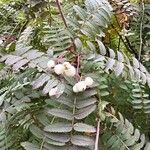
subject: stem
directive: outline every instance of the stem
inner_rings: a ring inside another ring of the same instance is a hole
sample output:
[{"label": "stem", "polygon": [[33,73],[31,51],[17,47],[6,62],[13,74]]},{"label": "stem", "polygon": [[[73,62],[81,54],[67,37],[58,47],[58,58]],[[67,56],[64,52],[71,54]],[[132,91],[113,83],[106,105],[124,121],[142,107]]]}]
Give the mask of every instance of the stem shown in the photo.
[{"label": "stem", "polygon": [[118,52],[120,48],[120,43],[121,39],[119,36],[118,47]]},{"label": "stem", "polygon": [[40,147],[40,150],[42,150],[46,137],[44,137]]},{"label": "stem", "polygon": [[[77,99],[75,95],[74,102],[73,106],[74,104],[73,109],[73,113],[72,111],[73,115],[74,116],[75,114],[76,108]],[[74,117],[73,117],[72,122],[72,128],[74,126],[75,118],[76,117]],[[70,134],[72,137],[73,133],[73,129]]]},{"label": "stem", "polygon": [[16,24],[16,25],[10,34],[11,35],[13,35],[14,31],[16,30],[20,23],[20,22]]},{"label": "stem", "polygon": [[[73,113],[74,116],[76,108],[76,104],[77,100],[75,96],[74,102]],[[74,124],[74,122],[75,118],[73,118],[72,123],[72,127]]]},{"label": "stem", "polygon": [[138,54],[137,53],[134,49],[133,47],[130,43],[129,39],[126,37],[125,38],[129,48],[133,54],[134,54],[136,58],[138,58]]},{"label": "stem", "polygon": [[125,147],[127,150],[130,150],[126,144],[121,140],[123,139],[119,139],[121,138],[117,135],[116,134],[117,137],[120,141]]},{"label": "stem", "polygon": [[[137,53],[134,49],[132,45],[131,45],[129,40],[126,36],[125,38],[126,42],[124,40],[117,30],[116,30],[114,26],[112,24],[112,26],[115,30],[120,38],[121,42],[122,41],[126,48],[129,52],[134,54],[136,58],[138,58],[138,54]],[[116,21],[118,25],[119,29],[123,29],[122,28],[119,23],[117,16],[115,14]]]},{"label": "stem", "polygon": [[63,21],[66,28],[68,27],[64,16],[62,11],[61,8],[59,0],[56,0],[56,3],[58,7],[59,12]]},{"label": "stem", "polygon": [[48,9],[50,14],[50,18],[48,18],[48,21],[51,28],[52,23],[52,19],[51,10],[50,0],[48,0]]},{"label": "stem", "polygon": [[80,66],[80,54],[78,54],[77,57],[77,73],[76,71],[77,80],[80,80],[79,70]]},{"label": "stem", "polygon": [[140,28],[140,44],[139,55],[138,59],[140,60],[141,56],[141,54],[143,47],[143,40],[142,36],[143,28],[144,14],[145,7],[144,4],[144,0],[141,0],[142,8],[142,14]]},{"label": "stem", "polygon": [[132,47],[127,37],[125,37],[126,43],[123,38],[119,33],[116,28],[112,25],[113,28],[116,32],[120,38],[120,39],[123,43],[126,48],[129,52],[134,54],[136,58],[138,58],[138,54],[136,52]]},{"label": "stem", "polygon": [[20,29],[19,34],[18,32],[17,38],[19,38],[22,32],[28,23],[30,21],[26,20]]},{"label": "stem", "polygon": [[[66,28],[69,26],[67,24],[63,13],[61,7],[59,0],[56,0],[56,3],[60,14]],[[75,51],[75,46],[74,39],[72,37],[71,39],[73,46],[73,47]]]},{"label": "stem", "polygon": [[95,142],[95,146],[94,150],[98,150],[99,149],[98,146],[99,139],[100,129],[100,119],[98,119],[97,125],[96,138]]}]

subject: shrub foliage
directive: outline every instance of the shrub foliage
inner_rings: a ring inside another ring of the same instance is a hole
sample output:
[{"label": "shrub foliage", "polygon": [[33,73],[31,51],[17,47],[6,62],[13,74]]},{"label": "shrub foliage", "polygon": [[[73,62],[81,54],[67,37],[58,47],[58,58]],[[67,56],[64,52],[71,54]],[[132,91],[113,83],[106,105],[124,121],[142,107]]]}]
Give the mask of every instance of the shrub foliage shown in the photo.
[{"label": "shrub foliage", "polygon": [[[149,42],[149,27],[148,23],[149,11],[148,13],[149,5],[143,2],[139,4],[135,2],[134,5],[128,1],[120,0],[115,0],[109,1],[105,0],[65,1],[60,2],[59,0],[54,1],[46,0],[31,1],[20,0],[12,1],[0,1],[0,18],[1,16],[0,25],[1,26],[0,33],[0,150],[7,150],[77,150],[150,150],[150,145],[149,141],[150,133],[150,100],[149,91],[150,81],[148,52]],[[47,65],[49,60],[53,60],[56,65],[66,62],[77,70],[75,76],[67,76],[67,73],[57,73],[55,68],[51,68]],[[85,85],[86,88],[82,87],[85,82],[87,77],[90,77],[89,85]],[[78,87],[77,92],[73,88],[76,83],[80,83]]]}]

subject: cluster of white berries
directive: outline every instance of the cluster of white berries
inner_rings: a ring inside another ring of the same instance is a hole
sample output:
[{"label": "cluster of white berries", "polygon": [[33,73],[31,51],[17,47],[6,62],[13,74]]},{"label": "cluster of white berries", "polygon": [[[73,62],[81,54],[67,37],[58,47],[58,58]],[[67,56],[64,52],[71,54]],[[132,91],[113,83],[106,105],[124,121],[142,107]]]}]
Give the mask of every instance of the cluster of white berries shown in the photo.
[{"label": "cluster of white berries", "polygon": [[73,91],[76,93],[81,92],[85,90],[87,89],[85,88],[92,86],[92,85],[94,82],[92,78],[90,77],[86,77],[84,81],[80,81],[73,86]]},{"label": "cluster of white berries", "polygon": [[62,64],[57,64],[57,66],[53,60],[50,60],[49,62],[48,60],[47,67],[50,69],[54,68],[54,72],[58,75],[65,74],[67,76],[72,77],[76,74],[76,70],[74,66],[72,66],[69,62],[65,62]]},{"label": "cluster of white berries", "polygon": [[[55,61],[51,60],[49,62],[48,60],[47,67],[50,69],[54,68],[54,72],[58,75],[62,75],[63,74],[67,76],[71,77],[75,76],[76,72],[76,71],[75,67],[70,64],[69,62],[65,62],[62,64],[55,64]],[[77,93],[86,90],[86,88],[92,86],[92,85],[94,82],[92,78],[90,77],[86,77],[84,81],[80,81],[73,86],[73,92]],[[55,96],[63,94],[61,93],[60,93],[57,87],[53,88],[49,91],[49,96]]]},{"label": "cluster of white berries", "polygon": [[[50,69],[54,69],[54,71],[57,75],[61,75],[63,74],[67,76],[71,77],[75,76],[76,72],[76,71],[75,67],[70,64],[69,62],[65,62],[62,64],[55,64],[55,61],[51,60],[49,60],[47,64],[47,67]],[[49,92],[49,96],[58,96],[62,94],[61,91],[59,91],[57,87],[52,88]]]}]

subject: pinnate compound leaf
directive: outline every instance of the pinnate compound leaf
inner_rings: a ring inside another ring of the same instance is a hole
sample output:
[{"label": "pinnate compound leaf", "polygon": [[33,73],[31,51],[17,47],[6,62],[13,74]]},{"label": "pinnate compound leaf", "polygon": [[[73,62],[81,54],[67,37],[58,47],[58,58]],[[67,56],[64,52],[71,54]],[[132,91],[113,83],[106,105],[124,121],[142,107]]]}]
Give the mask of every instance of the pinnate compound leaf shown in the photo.
[{"label": "pinnate compound leaf", "polygon": [[58,98],[57,99],[55,98],[53,99],[52,97],[52,101],[56,101],[67,106],[72,108],[73,106],[73,99],[72,101],[71,97],[67,97],[62,95],[63,96],[61,96]]},{"label": "pinnate compound leaf", "polygon": [[44,86],[42,85],[50,79],[50,77],[46,74],[42,74],[41,76],[32,83],[33,88],[36,89],[42,86]]},{"label": "pinnate compound leaf", "polygon": [[96,99],[94,98],[89,98],[91,99],[82,100],[76,103],[78,104],[76,106],[79,110],[79,108],[83,108],[96,103]]},{"label": "pinnate compound leaf", "polygon": [[63,142],[55,141],[51,139],[47,138],[46,137],[45,141],[50,144],[53,145],[60,146],[64,146],[66,144]]},{"label": "pinnate compound leaf", "polygon": [[51,145],[47,143],[46,143],[42,146],[45,148],[47,149],[45,150],[90,150],[90,149],[82,147],[76,146],[57,146]]},{"label": "pinnate compound leaf", "polygon": [[116,77],[117,76],[118,76],[122,73],[124,68],[124,64],[121,62],[117,62],[117,63],[114,69]]},{"label": "pinnate compound leaf", "polygon": [[67,106],[71,108],[73,107],[73,101],[70,97],[66,97],[62,95],[63,96],[61,96],[58,98],[57,99],[55,98],[53,99],[52,97],[52,101],[56,101]]},{"label": "pinnate compound leaf", "polygon": [[90,50],[95,51],[96,50],[95,46],[92,42],[88,41],[86,42],[88,46],[90,49]]},{"label": "pinnate compound leaf", "polygon": [[4,94],[0,95],[0,107],[2,105],[5,99],[5,97],[7,93],[5,92]]},{"label": "pinnate compound leaf", "polygon": [[54,87],[57,86],[58,82],[58,81],[54,79],[50,79],[52,80],[49,80],[43,89],[43,93],[46,94]]},{"label": "pinnate compound leaf", "polygon": [[[55,146],[45,142],[43,146],[46,150],[67,150],[68,149],[69,150],[69,146]],[[37,150],[39,150],[38,148]],[[42,150],[43,150],[43,149],[42,148]]]},{"label": "pinnate compound leaf", "polygon": [[46,126],[44,129],[45,131],[50,132],[62,133],[66,132],[70,132],[72,129],[72,124],[64,123],[54,123],[54,124]]},{"label": "pinnate compound leaf", "polygon": [[75,41],[76,48],[80,50],[82,49],[82,43],[80,39],[78,38],[76,38]]},{"label": "pinnate compound leaf", "polygon": [[48,109],[47,112],[48,114],[58,117],[63,118],[68,120],[72,120],[73,118],[73,117],[72,113],[67,110],[55,109],[56,108],[52,109]]},{"label": "pinnate compound leaf", "polygon": [[89,89],[85,91],[86,92],[80,93],[78,94],[77,97],[78,100],[88,100],[86,99],[97,94],[97,91],[94,89]]},{"label": "pinnate compound leaf", "polygon": [[94,133],[96,132],[96,128],[93,126],[87,124],[81,123],[76,123],[74,126],[74,130],[79,132],[83,132]]},{"label": "pinnate compound leaf", "polygon": [[139,68],[139,64],[140,65],[138,60],[137,59],[133,57],[133,65],[135,68]]},{"label": "pinnate compound leaf", "polygon": [[141,76],[141,73],[139,69],[135,68],[134,67],[134,71],[135,79],[139,81]]},{"label": "pinnate compound leaf", "polygon": [[142,79],[142,83],[145,84],[146,84],[147,80],[147,77],[146,76],[142,71],[140,75]]},{"label": "pinnate compound leaf", "polygon": [[141,71],[146,73],[147,71],[145,67],[144,68],[143,64],[140,63],[140,69]]},{"label": "pinnate compound leaf", "polygon": [[86,147],[87,148],[80,146],[73,146],[68,149],[70,150],[90,150],[90,149]]},{"label": "pinnate compound leaf", "polygon": [[117,55],[119,63],[120,62],[124,62],[124,57],[122,53],[118,51],[117,50]]},{"label": "pinnate compound leaf", "polygon": [[99,40],[97,40],[98,45],[100,50],[101,55],[106,55],[106,49],[102,42]]},{"label": "pinnate compound leaf", "polygon": [[31,125],[30,128],[31,133],[36,136],[36,137],[40,139],[44,138],[44,134],[43,131],[36,126],[35,125]]},{"label": "pinnate compound leaf", "polygon": [[48,138],[52,139],[52,140],[64,143],[69,142],[70,138],[70,136],[69,135],[54,133],[56,134],[52,133],[45,133],[45,136]]},{"label": "pinnate compound leaf", "polygon": [[87,18],[87,14],[85,10],[76,5],[74,6],[73,7],[73,8],[78,15],[82,20],[85,20]]},{"label": "pinnate compound leaf", "polygon": [[87,136],[75,135],[73,136],[72,136],[71,140],[72,144],[79,146],[93,146],[94,144],[94,139],[90,137]]},{"label": "pinnate compound leaf", "polygon": [[29,142],[22,142],[21,145],[25,150],[36,150],[40,149],[40,146],[33,144]]},{"label": "pinnate compound leaf", "polygon": [[75,113],[75,118],[78,119],[82,119],[86,117],[90,114],[96,109],[96,105],[90,105],[90,106],[80,109]]},{"label": "pinnate compound leaf", "polygon": [[114,59],[116,55],[115,52],[111,49],[109,49],[109,53],[110,57]]},{"label": "pinnate compound leaf", "polygon": [[149,150],[150,148],[150,143],[147,143],[144,149],[145,150]]},{"label": "pinnate compound leaf", "polygon": [[106,64],[106,66],[105,71],[109,71],[107,70],[111,69],[111,71],[115,63],[115,60],[111,58],[109,58]]},{"label": "pinnate compound leaf", "polygon": [[25,59],[23,59],[19,61],[13,65],[13,70],[18,70],[29,62],[29,60]]},{"label": "pinnate compound leaf", "polygon": [[17,62],[21,60],[23,58],[21,57],[12,55],[8,55],[8,57],[6,61],[4,62],[8,65],[12,65]]}]

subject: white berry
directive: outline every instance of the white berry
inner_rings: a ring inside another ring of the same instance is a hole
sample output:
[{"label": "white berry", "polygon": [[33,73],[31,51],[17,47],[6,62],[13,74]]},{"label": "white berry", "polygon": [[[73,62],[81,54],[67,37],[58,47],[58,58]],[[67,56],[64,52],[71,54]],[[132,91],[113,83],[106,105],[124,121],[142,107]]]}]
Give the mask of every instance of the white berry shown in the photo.
[{"label": "white berry", "polygon": [[58,88],[56,87],[54,88],[52,88],[49,92],[49,96],[53,96],[57,94],[57,92]]},{"label": "white berry", "polygon": [[63,74],[65,69],[65,67],[61,64],[57,64],[54,68],[55,73],[58,75]]},{"label": "white berry", "polygon": [[4,44],[3,43],[3,40],[0,39],[0,45]]},{"label": "white berry", "polygon": [[64,62],[63,64],[65,68],[66,69],[68,69],[73,66],[68,62]]},{"label": "white berry", "polygon": [[86,76],[85,81],[86,86],[91,86],[94,82],[92,78],[91,77],[87,77]]},{"label": "white berry", "polygon": [[65,71],[64,72],[66,76],[72,77],[76,74],[76,70],[74,66],[69,67],[71,68],[65,69]]},{"label": "white berry", "polygon": [[73,87],[73,92],[75,92],[75,93],[79,92],[77,88],[76,83]]},{"label": "white berry", "polygon": [[73,91],[76,92],[81,92],[85,90],[86,88],[86,86],[85,81],[81,81],[77,83],[74,85]]},{"label": "white berry", "polygon": [[54,67],[55,66],[55,62],[53,60],[49,60],[47,64],[47,67],[50,69]]}]

